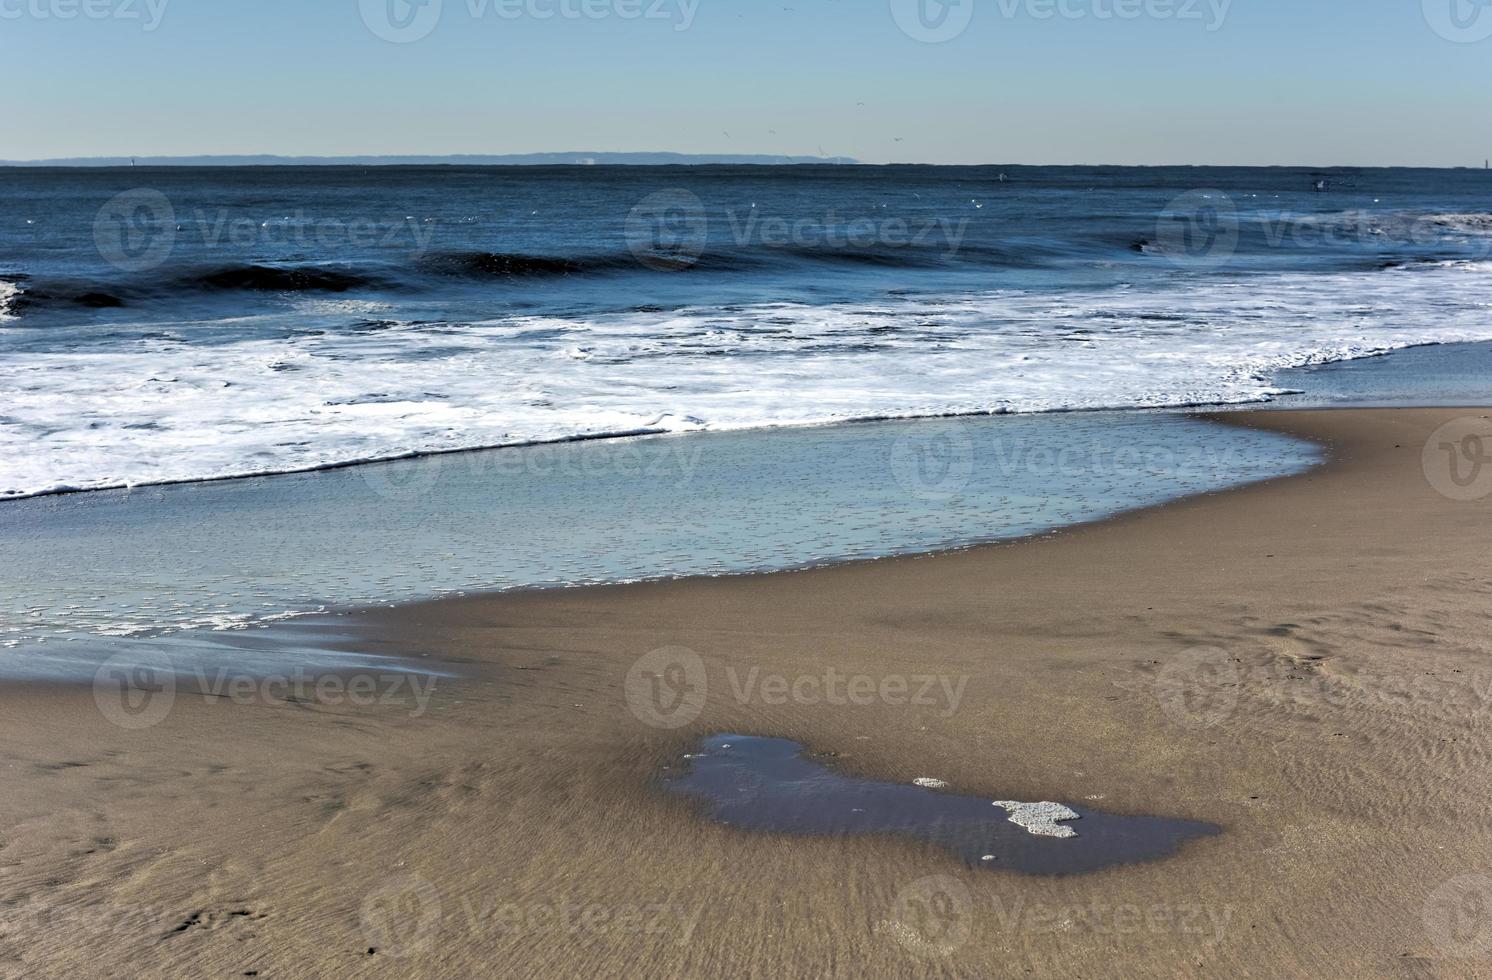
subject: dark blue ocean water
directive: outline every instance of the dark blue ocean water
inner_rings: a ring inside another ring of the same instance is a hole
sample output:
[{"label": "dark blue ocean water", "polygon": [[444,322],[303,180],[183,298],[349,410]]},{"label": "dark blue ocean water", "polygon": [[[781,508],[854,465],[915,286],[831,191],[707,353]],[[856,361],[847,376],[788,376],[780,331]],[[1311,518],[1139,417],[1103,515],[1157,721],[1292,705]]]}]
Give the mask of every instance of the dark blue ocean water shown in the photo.
[{"label": "dark blue ocean water", "polygon": [[1492,175],[1482,171],[797,166],[660,168],[311,168],[0,170],[0,496],[283,471],[406,454],[623,432],[717,430],[862,418],[1252,401],[1277,393],[1276,372],[1415,344],[1492,338]]}]

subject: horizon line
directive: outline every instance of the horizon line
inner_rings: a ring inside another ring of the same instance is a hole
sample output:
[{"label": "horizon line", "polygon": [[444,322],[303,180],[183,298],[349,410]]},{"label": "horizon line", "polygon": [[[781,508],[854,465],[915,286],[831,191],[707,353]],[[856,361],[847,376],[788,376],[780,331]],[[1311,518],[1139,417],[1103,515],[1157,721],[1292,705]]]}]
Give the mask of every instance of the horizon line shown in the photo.
[{"label": "horizon line", "polygon": [[[1492,169],[1492,161],[1485,160],[1481,168],[1471,164],[1352,164],[1286,163],[1258,164],[1184,163],[1036,163],[1005,161],[961,163],[937,163],[909,160],[905,161],[867,162],[852,157],[763,153],[689,153],[670,151],[542,151],[514,153],[458,153],[308,154],[240,153],[143,155],[116,154],[0,160],[0,167],[127,169],[131,167],[339,166],[542,166],[570,167],[639,166],[798,166],[824,165],[870,167],[989,167],[1154,169],[1158,168],[1245,169],[1393,170],[1397,169],[1432,170]],[[656,161],[616,159],[658,157]]]}]

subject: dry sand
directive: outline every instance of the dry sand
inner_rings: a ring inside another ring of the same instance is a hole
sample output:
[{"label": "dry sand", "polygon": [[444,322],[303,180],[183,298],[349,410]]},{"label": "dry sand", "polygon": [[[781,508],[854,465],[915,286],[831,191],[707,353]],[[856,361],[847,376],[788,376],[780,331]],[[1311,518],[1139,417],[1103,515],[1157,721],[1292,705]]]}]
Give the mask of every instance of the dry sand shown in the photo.
[{"label": "dry sand", "polygon": [[[1463,409],[1230,414],[1229,421],[1310,436],[1331,446],[1331,463],[1311,474],[1179,503],[1038,539],[950,554],[776,575],[455,600],[369,614],[387,646],[459,660],[471,677],[438,682],[428,706],[202,697],[181,690],[159,724],[131,731],[109,722],[88,690],[12,686],[1,693],[0,976],[1023,976],[1492,976],[1492,662],[1492,500],[1455,502],[1427,482],[1420,456],[1430,432]],[[1212,821],[1225,829],[1163,861],[1059,880],[971,869],[939,849],[892,839],[811,839],[752,835],[713,824],[657,785],[700,735],[723,731],[793,737],[852,772],[888,779],[942,778],[957,792]],[[703,669],[704,697],[664,705],[678,729],[644,724],[650,671],[676,682]],[[831,703],[813,683],[831,669],[876,686],[874,695]],[[768,674],[799,685],[781,699]]]}]

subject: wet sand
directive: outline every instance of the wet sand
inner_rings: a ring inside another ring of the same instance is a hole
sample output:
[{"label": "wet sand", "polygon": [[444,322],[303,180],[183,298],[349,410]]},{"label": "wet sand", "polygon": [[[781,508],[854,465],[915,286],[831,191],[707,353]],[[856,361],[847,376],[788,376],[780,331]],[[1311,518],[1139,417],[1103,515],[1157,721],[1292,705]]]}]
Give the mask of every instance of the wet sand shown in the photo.
[{"label": "wet sand", "polygon": [[[1421,460],[1427,438],[1466,409],[1242,413],[1225,420],[1318,439],[1331,447],[1324,469],[1029,540],[956,553],[782,574],[453,600],[368,613],[378,653],[408,652],[456,661],[470,677],[437,683],[426,703],[399,691],[353,703],[339,690],[209,697],[181,689],[155,724],[127,729],[86,690],[13,685],[0,693],[4,772],[0,819],[0,976],[604,976],[641,972],[671,976],[1492,976],[1492,725],[1492,498],[1458,501],[1434,489]],[[1059,878],[971,868],[943,848],[898,838],[777,836],[725,827],[660,784],[704,736],[724,731],[797,740],[840,772],[893,782],[937,777],[956,793],[1208,822],[1223,828],[1163,860]]]}]

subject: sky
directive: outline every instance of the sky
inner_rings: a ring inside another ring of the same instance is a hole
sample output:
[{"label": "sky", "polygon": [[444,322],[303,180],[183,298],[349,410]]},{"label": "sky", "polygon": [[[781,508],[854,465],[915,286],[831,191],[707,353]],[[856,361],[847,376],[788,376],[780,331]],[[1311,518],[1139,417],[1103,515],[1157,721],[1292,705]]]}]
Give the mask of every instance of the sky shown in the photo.
[{"label": "sky", "polygon": [[0,82],[9,93],[0,160],[99,155],[287,154],[306,155],[648,151],[850,155],[867,162],[1368,165],[1479,166],[1492,152],[1492,0],[747,0],[418,0],[148,0],[0,0]]}]

